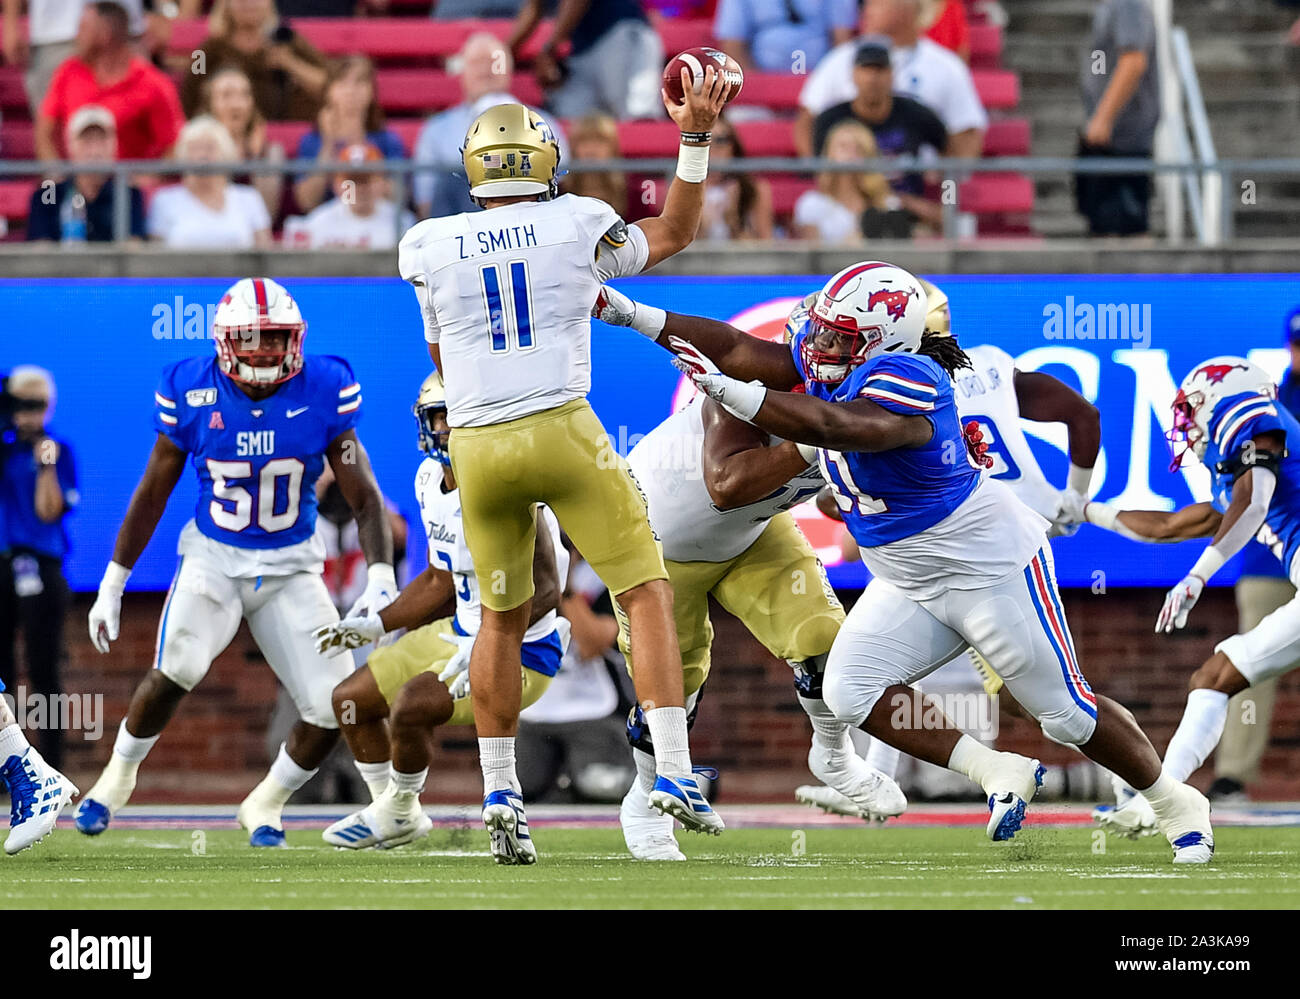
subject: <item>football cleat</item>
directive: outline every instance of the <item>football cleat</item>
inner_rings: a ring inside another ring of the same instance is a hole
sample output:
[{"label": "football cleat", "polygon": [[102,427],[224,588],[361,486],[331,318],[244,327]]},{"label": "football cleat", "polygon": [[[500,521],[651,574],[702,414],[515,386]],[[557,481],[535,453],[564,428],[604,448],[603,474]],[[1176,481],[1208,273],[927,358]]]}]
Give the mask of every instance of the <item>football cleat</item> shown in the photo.
[{"label": "football cleat", "polygon": [[802,785],[797,787],[794,794],[796,801],[812,807],[818,808],[829,814],[835,814],[867,820],[883,821],[883,819],[864,815],[854,801],[832,787],[821,785]]},{"label": "football cleat", "polygon": [[869,766],[851,750],[830,752],[818,742],[814,741],[808,755],[808,764],[813,775],[855,805],[857,815],[863,819],[879,821],[902,814],[907,806],[906,797],[893,779]]},{"label": "football cleat", "polygon": [[[1173,862],[1177,864],[1206,864],[1212,859],[1214,851],[1214,840],[1210,816],[1211,808],[1209,800],[1196,789],[1186,784],[1179,784],[1174,791],[1173,813],[1160,822],[1160,830],[1167,838],[1174,851]],[[1139,795],[1137,800],[1145,800]]]},{"label": "football cleat", "polygon": [[482,815],[484,824],[490,835],[491,852],[498,863],[508,865],[530,865],[537,861],[537,852],[529,834],[527,821],[521,796],[511,789],[492,791],[485,797]]},{"label": "football cleat", "polygon": [[673,819],[649,807],[646,793],[642,788],[638,779],[634,779],[632,786],[624,797],[620,807],[619,820],[627,848],[635,859],[646,861],[682,861],[686,859],[675,840]]},{"label": "football cleat", "polygon": [[111,813],[107,806],[92,798],[86,797],[81,802],[75,814],[74,820],[75,828],[80,832],[87,835],[98,835],[107,829],[111,820]]},{"label": "football cleat", "polygon": [[133,764],[129,773],[124,771],[118,757],[114,756],[92,788],[82,798],[74,819],[75,826],[79,832],[88,835],[99,835],[107,829],[114,814],[128,802],[135,785],[135,768]]},{"label": "football cleat", "polygon": [[351,849],[362,849],[366,848],[389,849],[410,843],[429,834],[434,824],[421,810],[416,795],[409,795],[411,807],[400,807],[391,795],[384,795],[366,808],[352,814],[328,827],[322,834],[324,840],[331,845]]},{"label": "football cleat", "polygon": [[1034,798],[1047,770],[1036,760],[1010,753],[1000,753],[1002,765],[986,778],[984,789],[991,815],[985,831],[992,841],[1004,841],[1013,838],[1023,824],[1028,803]]},{"label": "football cleat", "polygon": [[279,809],[269,807],[258,799],[255,793],[249,795],[241,804],[237,812],[237,822],[250,833],[249,846],[261,848],[281,848],[287,845]]},{"label": "football cleat", "polygon": [[[695,773],[674,778],[657,773],[654,786],[648,797],[648,807],[676,819],[688,830],[718,835],[725,827],[723,820],[710,806],[700,789]],[[701,772],[711,779],[716,779],[716,772],[701,768]]]},{"label": "football cleat", "polygon": [[1118,806],[1100,806],[1093,810],[1092,817],[1099,827],[1114,835],[1135,839],[1146,836],[1153,836],[1159,833],[1158,820],[1150,805],[1142,795],[1133,792]]},{"label": "football cleat", "polygon": [[52,831],[62,810],[79,791],[64,775],[47,765],[35,748],[29,746],[23,755],[12,754],[0,767],[0,776],[8,786],[11,800],[10,832],[4,843],[5,854],[13,855],[37,843]]}]

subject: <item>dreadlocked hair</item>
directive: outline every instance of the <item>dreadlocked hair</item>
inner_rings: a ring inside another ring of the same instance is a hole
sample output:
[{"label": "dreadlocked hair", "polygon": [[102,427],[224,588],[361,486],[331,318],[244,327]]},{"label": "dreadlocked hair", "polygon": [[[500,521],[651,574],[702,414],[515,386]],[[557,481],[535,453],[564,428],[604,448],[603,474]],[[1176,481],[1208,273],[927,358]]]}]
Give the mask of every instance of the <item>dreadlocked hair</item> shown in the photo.
[{"label": "dreadlocked hair", "polygon": [[946,333],[935,333],[927,330],[923,333],[917,353],[929,357],[941,366],[950,376],[960,369],[969,369],[973,367],[968,356],[959,345],[955,337]]}]

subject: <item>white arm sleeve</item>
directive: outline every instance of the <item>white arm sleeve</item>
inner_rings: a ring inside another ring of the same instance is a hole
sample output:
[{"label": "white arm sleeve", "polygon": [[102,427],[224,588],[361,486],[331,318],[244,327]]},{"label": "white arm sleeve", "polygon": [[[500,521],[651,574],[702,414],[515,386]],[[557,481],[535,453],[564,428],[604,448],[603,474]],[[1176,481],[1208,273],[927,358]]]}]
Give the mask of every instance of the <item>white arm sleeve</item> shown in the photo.
[{"label": "white arm sleeve", "polygon": [[596,275],[602,283],[620,277],[632,276],[640,273],[645,267],[649,253],[647,238],[637,225],[626,225],[620,220],[601,237],[597,244],[595,266]]}]

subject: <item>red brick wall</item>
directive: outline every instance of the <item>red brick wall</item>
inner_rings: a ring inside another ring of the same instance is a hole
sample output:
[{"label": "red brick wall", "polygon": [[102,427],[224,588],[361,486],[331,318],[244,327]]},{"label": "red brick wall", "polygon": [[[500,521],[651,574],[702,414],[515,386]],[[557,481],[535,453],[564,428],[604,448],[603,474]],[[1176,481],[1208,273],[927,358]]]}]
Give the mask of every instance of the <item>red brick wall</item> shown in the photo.
[{"label": "red brick wall", "polygon": [[[1065,603],[1083,667],[1094,688],[1129,706],[1162,752],[1182,714],[1187,675],[1210,655],[1214,644],[1234,630],[1236,617],[1230,589],[1210,589],[1193,614],[1190,630],[1173,638],[1151,633],[1164,594],[1150,590],[1113,591],[1103,596],[1067,590]],[[783,798],[794,784],[807,781],[808,723],[795,701],[788,666],[771,658],[730,616],[716,609],[715,667],[693,736],[694,758],[723,768],[732,793]],[[268,764],[264,736],[275,695],[275,681],[243,629],[194,695],[188,697],[147,763],[138,798],[174,797],[179,800],[237,800]],[[79,596],[69,614],[65,689],[104,694],[104,736],[97,743],[70,736],[67,770],[75,777],[92,779],[108,754],[134,685],[151,663],[161,595],[129,595],[124,603],[122,636],[109,656],[100,656],[90,645],[84,628],[90,596]],[[1271,797],[1300,798],[1300,673],[1283,678],[1259,792]],[[473,797],[477,776],[473,732],[467,728],[442,733],[429,797]],[[1069,761],[1073,754],[1044,740],[1029,722],[1003,716],[1001,745],[1055,762]],[[1203,786],[1212,774],[1208,765],[1197,779]]]}]

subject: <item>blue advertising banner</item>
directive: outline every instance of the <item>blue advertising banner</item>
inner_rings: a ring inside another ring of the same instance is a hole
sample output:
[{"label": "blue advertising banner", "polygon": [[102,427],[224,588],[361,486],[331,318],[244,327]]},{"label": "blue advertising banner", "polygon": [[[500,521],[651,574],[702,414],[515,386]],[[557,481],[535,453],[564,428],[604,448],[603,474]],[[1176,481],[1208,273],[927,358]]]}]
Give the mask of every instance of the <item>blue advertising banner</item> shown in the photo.
[{"label": "blue advertising banner", "polygon": [[[950,296],[954,330],[963,344],[994,343],[1015,356],[1020,369],[1042,369],[1073,385],[1102,411],[1103,440],[1098,496],[1131,507],[1169,510],[1207,497],[1207,475],[1198,465],[1171,474],[1164,434],[1176,385],[1193,366],[1213,354],[1243,353],[1279,376],[1290,362],[1283,335],[1284,317],[1300,303],[1300,280],[1296,275],[1026,276],[938,276],[932,277]],[[66,568],[73,589],[93,590],[111,554],[115,533],[152,444],[153,392],[164,364],[211,350],[211,310],[231,278],[186,280],[124,279],[0,281],[0,313],[6,317],[0,371],[25,362],[51,370],[59,392],[50,427],[76,451],[82,504],[67,522],[72,548]],[[286,279],[308,322],[307,351],[344,355],[364,387],[360,433],[385,493],[407,514],[414,543],[422,536],[412,490],[412,477],[420,459],[410,407],[429,366],[414,295],[399,279]],[[596,323],[593,332],[593,405],[623,454],[689,393],[662,350],[635,334]],[[671,310],[728,320],[759,335],[777,336],[792,303],[825,282],[824,276],[648,277],[619,282],[626,293]],[[1195,559],[1199,544],[1180,549],[1139,545],[1087,526],[1073,538],[1055,541],[1057,573],[1063,586],[1094,586],[1101,572],[1106,586],[1172,586]],[[175,567],[174,541],[197,501],[193,475],[187,473],[130,584],[133,589],[166,589]],[[839,586],[861,585],[862,568],[839,560],[839,527],[808,508],[799,517]],[[1047,478],[1063,486],[1067,467],[1063,427],[1025,424]],[[412,567],[424,565],[422,545],[412,543]],[[1237,570],[1231,564],[1214,582],[1230,582]]]}]

